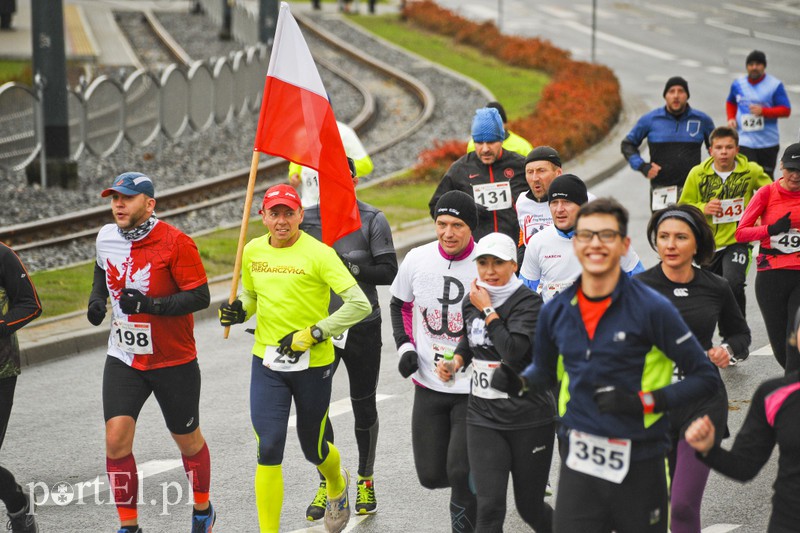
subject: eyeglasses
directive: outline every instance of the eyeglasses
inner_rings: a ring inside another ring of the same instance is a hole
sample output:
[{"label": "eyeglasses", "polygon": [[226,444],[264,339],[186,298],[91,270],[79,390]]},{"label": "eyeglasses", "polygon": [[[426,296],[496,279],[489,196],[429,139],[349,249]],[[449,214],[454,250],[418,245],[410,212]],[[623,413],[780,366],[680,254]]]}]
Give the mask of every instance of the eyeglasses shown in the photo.
[{"label": "eyeglasses", "polygon": [[617,237],[622,235],[620,231],[608,229],[598,231],[586,230],[579,230],[575,232],[575,238],[578,242],[585,243],[590,243],[593,239],[595,235],[596,235],[602,243],[611,243],[615,241]]}]

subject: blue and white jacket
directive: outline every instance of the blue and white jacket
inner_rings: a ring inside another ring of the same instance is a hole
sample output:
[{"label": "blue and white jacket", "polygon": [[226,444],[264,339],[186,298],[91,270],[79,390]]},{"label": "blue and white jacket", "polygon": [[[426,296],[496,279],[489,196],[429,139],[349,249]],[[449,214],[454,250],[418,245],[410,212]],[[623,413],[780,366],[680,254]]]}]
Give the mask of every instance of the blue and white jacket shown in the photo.
[{"label": "blue and white jacket", "polygon": [[651,182],[652,187],[682,186],[691,168],[700,163],[702,157],[701,150],[703,143],[709,148],[709,136],[714,128],[713,120],[706,114],[687,105],[686,111],[678,116],[669,113],[664,106],[642,116],[622,142],[621,149],[631,168],[646,175],[649,167],[639,153],[639,146],[647,138],[650,154],[650,162],[658,164],[662,169]]},{"label": "blue and white jacket", "polygon": [[[593,339],[589,339],[578,304],[577,290],[582,285],[580,280],[542,307],[537,328],[533,362],[521,373],[531,386],[537,388],[552,386],[556,379],[559,354],[564,363],[558,405],[562,426],[560,430],[564,436],[572,429],[604,437],[632,440],[632,461],[646,459],[667,453],[669,421],[664,412],[636,415],[601,413],[593,397],[597,388],[610,385],[636,393],[659,389],[663,391],[666,409],[699,400],[714,393],[721,384],[719,376],[706,354],[677,311],[668,300],[638,280],[621,275],[611,297],[610,305],[598,322]],[[687,376],[684,380],[671,384],[674,364]]]}]

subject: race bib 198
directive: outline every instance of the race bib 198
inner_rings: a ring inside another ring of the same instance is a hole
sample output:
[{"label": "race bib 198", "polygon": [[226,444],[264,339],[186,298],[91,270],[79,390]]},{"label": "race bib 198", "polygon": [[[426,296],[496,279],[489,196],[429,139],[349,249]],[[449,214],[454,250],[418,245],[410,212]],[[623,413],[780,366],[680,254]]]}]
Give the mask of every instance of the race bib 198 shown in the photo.
[{"label": "race bib 198", "polygon": [[123,351],[140,355],[153,353],[151,326],[150,323],[132,322],[128,322],[115,319],[111,322],[112,341],[115,346]]},{"label": "race bib 198", "polygon": [[472,382],[471,393],[475,396],[486,399],[507,399],[509,394],[497,390],[491,387],[491,381],[494,371],[501,365],[501,361],[492,361],[473,359],[472,364],[473,368],[472,373]]},{"label": "race bib 198", "polygon": [[476,202],[490,211],[512,208],[510,182],[499,182],[478,185],[473,185],[473,195]]},{"label": "race bib 198", "polygon": [[744,198],[736,198],[734,199],[724,199],[720,200],[722,213],[720,216],[715,215],[712,217],[713,223],[717,224],[733,222],[738,222],[741,218],[744,212]]},{"label": "race bib 198", "polygon": [[652,190],[652,195],[651,210],[654,211],[665,208],[677,202],[677,193],[678,187],[675,185],[672,186],[656,188]]},{"label": "race bib 198", "polygon": [[280,353],[277,346],[266,346],[263,359],[263,365],[277,372],[291,372],[304,370],[309,368],[310,358],[310,350],[301,353],[293,352],[289,355]]},{"label": "race bib 198", "polygon": [[764,117],[750,114],[741,114],[741,121],[742,131],[747,132],[763,131],[765,123],[764,121]]},{"label": "race bib 198", "polygon": [[622,482],[627,474],[630,466],[631,440],[627,439],[612,439],[572,430],[569,434],[569,451],[566,464],[570,469],[618,484]]}]

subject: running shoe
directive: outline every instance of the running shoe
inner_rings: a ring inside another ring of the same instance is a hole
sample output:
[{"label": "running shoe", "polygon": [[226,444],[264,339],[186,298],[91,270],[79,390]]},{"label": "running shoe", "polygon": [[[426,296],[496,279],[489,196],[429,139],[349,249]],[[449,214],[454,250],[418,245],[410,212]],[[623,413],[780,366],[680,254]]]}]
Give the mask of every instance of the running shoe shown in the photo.
[{"label": "running shoe", "polygon": [[355,510],[357,514],[372,514],[376,512],[377,508],[377,503],[375,495],[374,483],[373,479],[360,478],[357,482],[357,496]]},{"label": "running shoe", "polygon": [[342,469],[342,475],[345,480],[345,487],[343,493],[335,498],[328,498],[324,519],[325,530],[329,533],[339,533],[345,529],[350,517],[350,510],[348,494],[350,478],[349,473],[346,469]]},{"label": "running shoe", "polygon": [[208,509],[202,514],[197,514],[193,513],[192,520],[192,533],[212,533],[212,528],[216,519],[216,513],[212,505],[209,503]]},{"label": "running shoe", "polygon": [[312,521],[320,520],[324,517],[327,503],[327,488],[326,481],[322,480],[319,485],[317,492],[312,502],[308,507],[306,511],[306,516],[307,520]]},{"label": "running shoe", "polygon": [[118,533],[143,533],[143,531],[141,528],[137,527],[137,529],[133,530],[124,527],[120,529],[119,528]]},{"label": "running shoe", "polygon": [[14,513],[8,513],[8,518],[7,529],[14,533],[39,533],[39,529],[35,519],[35,515],[31,511],[32,507],[32,503],[30,495],[25,495],[27,502],[24,508]]}]

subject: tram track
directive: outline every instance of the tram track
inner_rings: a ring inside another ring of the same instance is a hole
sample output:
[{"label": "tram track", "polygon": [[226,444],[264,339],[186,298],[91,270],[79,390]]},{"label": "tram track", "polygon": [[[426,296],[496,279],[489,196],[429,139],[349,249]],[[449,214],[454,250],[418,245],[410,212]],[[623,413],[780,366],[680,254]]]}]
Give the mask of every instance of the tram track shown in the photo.
[{"label": "tram track", "polygon": [[[414,133],[432,117],[436,102],[430,90],[419,80],[383,62],[373,58],[326,31],[307,18],[298,15],[298,21],[308,36],[312,52],[320,67],[327,69],[356,88],[363,98],[363,106],[350,123],[364,140],[370,155],[389,149]],[[59,216],[0,228],[0,239],[22,253],[45,253],[66,246],[76,246],[83,242],[91,243],[100,227],[110,221],[108,206],[98,206]],[[243,168],[162,191],[158,195],[158,217],[163,220],[178,220],[184,216],[203,216],[204,211],[226,204],[243,203],[250,168]],[[287,161],[271,158],[259,165],[255,194],[261,194],[268,186],[286,177]],[[188,67],[189,57],[160,24],[153,25],[148,22],[154,34],[173,59]],[[403,102],[399,110],[392,107],[398,101]],[[158,20],[153,17],[143,16],[143,21]],[[342,66],[342,57],[347,57],[346,66]]]}]

